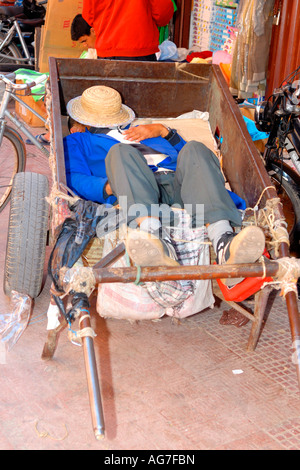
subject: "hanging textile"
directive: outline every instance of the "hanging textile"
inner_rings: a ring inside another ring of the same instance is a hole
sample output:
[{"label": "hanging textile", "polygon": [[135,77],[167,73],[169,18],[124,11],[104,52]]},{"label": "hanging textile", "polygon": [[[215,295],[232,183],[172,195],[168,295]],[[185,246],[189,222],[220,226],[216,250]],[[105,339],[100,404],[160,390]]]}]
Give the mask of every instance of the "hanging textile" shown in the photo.
[{"label": "hanging textile", "polygon": [[[157,28],[159,29],[160,36],[159,34],[159,44],[160,44],[166,40],[170,39],[169,38],[169,25],[168,25]],[[177,10],[177,6],[175,2],[175,0],[172,0],[172,1],[174,8],[174,14]]]},{"label": "hanging textile", "polygon": [[234,49],[230,85],[230,89],[232,93],[240,98],[252,98],[254,93],[264,96],[266,77],[273,20],[273,9],[275,0],[241,0],[239,6],[236,26],[238,29],[238,34]]}]

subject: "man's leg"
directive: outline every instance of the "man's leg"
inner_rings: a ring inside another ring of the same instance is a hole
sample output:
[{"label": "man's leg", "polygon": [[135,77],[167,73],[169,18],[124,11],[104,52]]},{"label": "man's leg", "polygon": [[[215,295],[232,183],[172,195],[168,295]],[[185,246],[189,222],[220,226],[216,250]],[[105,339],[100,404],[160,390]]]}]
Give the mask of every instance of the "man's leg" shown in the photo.
[{"label": "man's leg", "polygon": [[107,177],[114,195],[117,197],[119,203],[126,200],[126,208],[122,209],[127,210],[128,222],[130,222],[138,216],[138,211],[139,205],[144,217],[151,214],[151,210],[155,210],[159,203],[160,192],[154,174],[148,166],[147,162],[143,155],[135,148],[127,144],[120,143],[113,146],[109,151],[105,161]]},{"label": "man's leg", "polygon": [[[215,154],[203,144],[195,141],[191,141],[186,144],[179,154],[178,159],[174,186],[175,190],[174,199],[175,204],[183,202],[185,206],[192,209],[193,222],[196,227],[205,224],[211,224],[220,220],[228,220],[233,226],[241,226],[241,216],[228,192],[225,187],[225,183],[223,175],[220,168],[219,162]],[[198,214],[203,212],[196,209],[204,205],[204,219]]]},{"label": "man's leg", "polygon": [[[145,158],[137,149],[127,144],[117,144],[110,149],[106,159],[106,169],[109,183],[114,194],[117,198],[123,209],[127,211],[127,223],[131,226],[140,227],[140,230],[129,230],[126,245],[127,250],[130,257],[137,265],[144,266],[171,265],[169,266],[177,265],[176,258],[176,254],[172,246],[165,240],[159,238],[160,229],[161,224],[159,220],[161,213],[161,208],[160,204],[162,195],[164,193],[163,199],[167,199],[167,195],[148,166]],[[121,204],[123,200],[125,204]]]},{"label": "man's leg", "polygon": [[[262,230],[254,225],[244,229],[237,234],[233,232],[232,226],[241,227],[241,216],[228,192],[225,187],[225,183],[217,157],[207,147],[200,143],[192,141],[186,144],[179,155],[176,173],[174,202],[181,200],[192,208],[193,225],[198,226],[204,223],[207,227],[208,234],[217,256],[218,264],[228,263],[232,264],[251,263],[256,261],[262,255],[265,245],[265,238]],[[204,205],[204,218],[198,217],[203,211],[197,209],[197,205]],[[231,280],[228,279],[228,283],[241,281],[235,279]]]}]

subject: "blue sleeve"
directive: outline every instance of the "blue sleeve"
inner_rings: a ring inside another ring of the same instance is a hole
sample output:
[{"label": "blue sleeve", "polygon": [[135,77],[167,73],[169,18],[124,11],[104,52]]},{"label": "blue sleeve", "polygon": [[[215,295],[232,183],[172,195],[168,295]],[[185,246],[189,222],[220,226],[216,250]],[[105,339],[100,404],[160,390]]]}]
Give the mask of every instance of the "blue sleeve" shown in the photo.
[{"label": "blue sleeve", "polygon": [[76,133],[64,138],[64,150],[66,174],[67,185],[75,194],[84,199],[100,203],[106,203],[113,204],[116,199],[114,196],[110,196],[104,200],[104,187],[107,182],[107,178],[106,175],[100,176],[96,176],[92,175],[85,157],[85,148],[80,137]]},{"label": "blue sleeve", "polygon": [[186,141],[176,132],[168,141],[175,149],[176,147],[176,149],[179,154],[179,151],[183,148],[186,143]]}]

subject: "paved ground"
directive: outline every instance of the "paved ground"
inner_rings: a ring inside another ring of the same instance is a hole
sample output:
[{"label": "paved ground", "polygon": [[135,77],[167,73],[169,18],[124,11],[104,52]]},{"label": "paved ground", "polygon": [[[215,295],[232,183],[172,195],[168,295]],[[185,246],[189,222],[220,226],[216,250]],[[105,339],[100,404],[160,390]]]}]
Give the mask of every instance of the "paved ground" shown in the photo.
[{"label": "paved ground", "polygon": [[[285,303],[275,290],[271,299],[274,303],[255,352],[246,352],[246,346],[251,326],[250,322],[240,328],[219,323],[224,311],[230,308],[223,303],[179,322],[166,317],[159,321],[131,323],[126,321],[101,319],[92,307],[92,324],[97,334],[95,348],[101,387],[106,429],[104,440],[96,441],[92,429],[82,348],[71,343],[66,331],[62,332],[54,359],[47,362],[41,361],[41,354],[46,337],[46,313],[48,308],[50,282],[47,278],[43,291],[36,300],[28,327],[13,348],[7,354],[0,343],[1,398],[0,403],[0,450],[104,450],[108,452],[116,450],[258,450],[292,450],[300,448],[300,394],[294,366],[291,359],[291,339]],[[31,146],[27,146],[28,154],[27,171],[35,171],[49,175],[48,161]],[[9,210],[8,206],[1,215],[0,247],[1,267],[4,261]],[[0,314],[10,313],[13,309],[8,299],[0,292]]]}]

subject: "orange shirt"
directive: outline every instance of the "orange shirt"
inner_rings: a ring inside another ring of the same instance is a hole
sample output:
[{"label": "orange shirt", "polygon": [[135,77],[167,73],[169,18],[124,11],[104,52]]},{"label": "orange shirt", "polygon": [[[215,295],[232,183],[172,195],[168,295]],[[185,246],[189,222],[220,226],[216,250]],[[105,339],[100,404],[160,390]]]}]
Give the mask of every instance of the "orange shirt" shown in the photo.
[{"label": "orange shirt", "polygon": [[158,52],[159,36],[158,26],[164,26],[168,24],[174,13],[174,8],[172,0],[83,0],[83,8],[82,15],[89,25],[94,28],[96,35],[96,47],[98,57],[111,57],[115,56],[126,57],[133,57],[149,55]]}]

